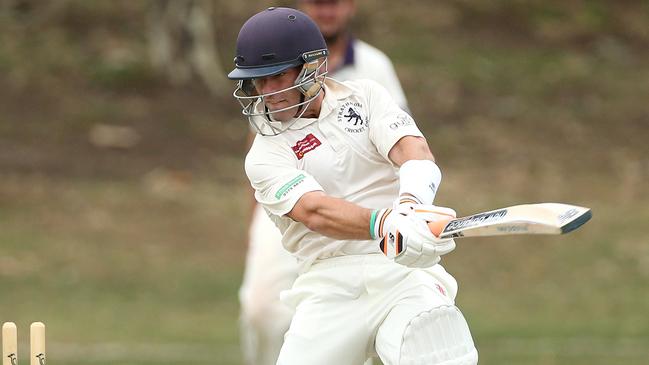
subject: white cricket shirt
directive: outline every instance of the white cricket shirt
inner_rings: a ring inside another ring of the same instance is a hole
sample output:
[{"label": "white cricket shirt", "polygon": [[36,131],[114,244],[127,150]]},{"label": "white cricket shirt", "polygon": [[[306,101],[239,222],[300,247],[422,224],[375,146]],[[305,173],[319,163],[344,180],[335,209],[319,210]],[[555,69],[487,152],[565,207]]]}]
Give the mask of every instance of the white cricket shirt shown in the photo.
[{"label": "white cricket shirt", "polygon": [[246,158],[245,167],[257,200],[266,210],[283,235],[282,243],[287,250],[297,257],[302,272],[315,260],[338,256],[372,253],[380,253],[377,242],[372,240],[338,240],[310,230],[303,224],[285,216],[303,194],[313,191],[323,191],[329,196],[341,198],[367,208],[389,208],[397,197],[399,187],[397,170],[388,159],[388,153],[396,142],[404,136],[423,136],[412,118],[395,103],[385,88],[370,80],[347,81],[342,83],[329,79],[325,82],[325,93],[319,118],[301,118],[288,130],[276,136],[257,135]]}]

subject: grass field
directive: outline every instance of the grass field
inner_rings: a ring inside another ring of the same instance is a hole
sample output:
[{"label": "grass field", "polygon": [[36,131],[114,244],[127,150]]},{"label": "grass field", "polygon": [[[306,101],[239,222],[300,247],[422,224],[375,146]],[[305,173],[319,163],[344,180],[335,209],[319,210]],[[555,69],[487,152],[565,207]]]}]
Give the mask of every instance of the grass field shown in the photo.
[{"label": "grass field", "polygon": [[[237,292],[243,270],[247,215],[245,178],[242,171],[246,126],[230,96],[214,97],[198,84],[173,87],[143,61],[109,64],[111,52],[146,58],[142,35],[147,6],[134,2],[94,3],[71,0],[29,23],[29,6],[14,16],[0,9],[0,321],[17,322],[23,362],[27,357],[29,322],[42,321],[47,325],[48,361],[52,364],[186,365],[201,364],[240,365]],[[585,227],[566,236],[487,238],[459,241],[457,249],[444,259],[444,265],[461,283],[458,301],[472,329],[483,364],[564,365],[647,364],[649,360],[649,185],[649,64],[646,4],[608,2],[530,3],[443,1],[363,4],[357,24],[361,35],[393,56],[416,120],[427,136],[445,176],[436,203],[456,208],[460,215],[525,202],[559,201],[592,207],[594,217]],[[125,149],[100,148],[89,142],[90,131],[98,124],[129,126],[140,134],[139,144]],[[234,30],[258,2],[224,5],[228,12],[220,15],[224,52],[229,52]]]},{"label": "grass field", "polygon": [[[47,323],[49,356],[52,363],[81,364],[239,364],[236,292],[241,275],[243,224],[239,222],[244,213],[234,197],[245,192],[217,183],[198,181],[168,190],[157,190],[145,181],[106,182],[3,175],[0,185],[2,258],[0,272],[2,276],[1,319],[17,321],[26,352],[28,322],[39,320]],[[594,219],[581,230],[562,237],[487,238],[460,241],[457,250],[446,258],[446,266],[459,280],[461,287],[459,302],[472,327],[484,364],[607,364],[611,363],[644,364],[649,354],[649,318],[645,315],[649,297],[646,291],[649,262],[648,235],[643,223],[649,219],[647,199],[608,209],[607,202],[589,201],[577,192],[571,200],[567,191],[542,199],[543,194],[533,192],[496,196],[493,187],[479,191],[445,190],[448,201],[464,202],[462,211],[472,211],[529,199],[584,202],[594,208]],[[578,181],[567,178],[566,186],[579,186]],[[446,184],[462,182],[449,175]]]}]

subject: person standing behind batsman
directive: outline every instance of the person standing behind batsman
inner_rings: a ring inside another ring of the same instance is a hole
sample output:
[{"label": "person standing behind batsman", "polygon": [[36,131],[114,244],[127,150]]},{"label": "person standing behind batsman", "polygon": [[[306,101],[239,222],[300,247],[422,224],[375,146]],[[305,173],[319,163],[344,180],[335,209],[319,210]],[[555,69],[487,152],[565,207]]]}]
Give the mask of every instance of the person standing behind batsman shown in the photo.
[{"label": "person standing behind batsman", "polygon": [[[292,310],[280,301],[279,292],[290,289],[298,274],[297,262],[282,246],[280,233],[260,205],[255,204],[250,224],[248,248],[243,282],[239,292],[241,307],[240,324],[241,342],[244,359],[247,365],[271,365],[275,363],[293,314]],[[401,108],[408,111],[406,98],[391,61],[385,54],[376,48],[352,36],[350,29],[350,23],[356,12],[355,0],[297,0],[298,8],[313,19],[320,29],[329,50],[328,65],[329,72],[327,76],[342,81],[366,78],[376,81],[385,87]]]},{"label": "person standing behind batsman", "polygon": [[302,12],[287,8],[270,8],[253,16],[242,26],[237,39],[235,68],[227,77],[239,81],[234,94],[257,133],[245,163],[246,173],[255,191],[255,196],[282,233],[282,244],[299,262],[299,276],[290,290],[282,292],[282,301],[293,308],[295,312],[277,361],[277,365],[308,364],[357,365],[376,353],[385,364],[476,364],[478,356],[466,321],[454,303],[458,283],[439,265],[440,257],[456,248],[453,239],[437,239],[425,223],[456,216],[454,210],[431,205],[442,177],[426,141],[411,117],[398,106],[383,87],[369,80],[340,82],[327,78],[327,46],[316,24]]},{"label": "person standing behind batsman", "polygon": [[408,112],[406,98],[391,61],[383,52],[365,42],[354,37],[350,31],[350,24],[356,13],[355,0],[298,0],[299,9],[309,16],[318,26],[325,40],[329,51],[328,62],[329,77],[342,81],[367,78],[377,82],[386,88],[399,106]]}]

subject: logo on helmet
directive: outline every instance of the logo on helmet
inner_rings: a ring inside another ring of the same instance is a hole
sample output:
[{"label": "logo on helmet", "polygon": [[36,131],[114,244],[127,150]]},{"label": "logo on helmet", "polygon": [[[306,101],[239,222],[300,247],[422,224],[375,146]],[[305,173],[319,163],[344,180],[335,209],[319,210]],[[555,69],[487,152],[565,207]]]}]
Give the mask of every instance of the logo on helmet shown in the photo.
[{"label": "logo on helmet", "polygon": [[366,116],[361,103],[348,101],[341,106],[338,112],[337,116],[339,123],[344,123],[344,130],[349,133],[360,133],[366,130],[368,124],[368,120]]},{"label": "logo on helmet", "polygon": [[326,49],[321,49],[323,50],[318,50],[309,52],[305,52],[302,56],[303,59],[305,63],[312,62],[328,55],[328,50]]}]

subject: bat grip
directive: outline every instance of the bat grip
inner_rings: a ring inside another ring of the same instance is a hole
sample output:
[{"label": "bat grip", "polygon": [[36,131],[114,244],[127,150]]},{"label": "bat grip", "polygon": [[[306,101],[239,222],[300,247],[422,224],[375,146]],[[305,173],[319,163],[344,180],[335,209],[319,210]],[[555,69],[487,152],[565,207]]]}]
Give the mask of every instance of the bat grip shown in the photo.
[{"label": "bat grip", "polygon": [[427,222],[427,224],[431,232],[437,237],[439,237],[448,223],[452,220],[450,219],[443,219],[445,220],[441,220],[432,222]]}]

